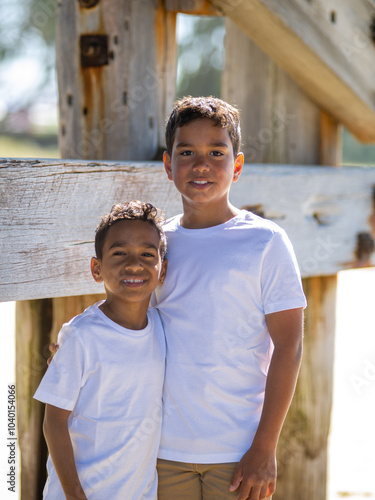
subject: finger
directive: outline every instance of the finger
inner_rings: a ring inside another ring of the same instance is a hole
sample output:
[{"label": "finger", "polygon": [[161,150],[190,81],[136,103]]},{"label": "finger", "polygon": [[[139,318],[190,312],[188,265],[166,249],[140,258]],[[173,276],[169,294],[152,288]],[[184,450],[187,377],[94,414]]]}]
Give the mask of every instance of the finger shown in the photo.
[{"label": "finger", "polygon": [[259,499],[261,500],[265,500],[270,497],[271,493],[269,493],[269,486],[266,484],[265,484],[261,487]]},{"label": "finger", "polygon": [[[248,480],[247,481],[245,480],[246,481],[242,481],[240,489],[237,498],[237,500],[245,500],[249,499],[254,500],[259,500],[259,496],[255,496],[256,491],[256,487],[252,485],[252,481]],[[258,487],[258,495],[259,493],[260,487],[259,489]]]},{"label": "finger", "polygon": [[49,346],[49,350],[54,354],[56,353],[59,348],[59,344],[55,343],[50,343]]},{"label": "finger", "polygon": [[48,358],[47,361],[47,365],[49,366],[53,358],[52,356]]},{"label": "finger", "polygon": [[269,498],[272,496],[276,489],[276,481],[271,481],[267,489],[266,497]]},{"label": "finger", "polygon": [[237,490],[241,483],[243,477],[241,469],[239,466],[237,466],[233,475],[231,485],[229,489],[229,491],[233,492],[233,491]]},{"label": "finger", "polygon": [[248,497],[244,497],[247,498],[249,499],[247,500],[264,500],[265,497],[262,497],[261,494],[261,488],[259,485],[255,485],[251,488],[251,492]]}]

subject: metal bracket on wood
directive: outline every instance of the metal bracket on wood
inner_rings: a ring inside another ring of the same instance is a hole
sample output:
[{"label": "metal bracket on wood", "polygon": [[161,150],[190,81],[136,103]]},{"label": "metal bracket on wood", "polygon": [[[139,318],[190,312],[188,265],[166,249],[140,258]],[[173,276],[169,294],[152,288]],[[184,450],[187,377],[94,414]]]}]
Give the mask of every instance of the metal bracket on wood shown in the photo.
[{"label": "metal bracket on wood", "polygon": [[106,65],[108,64],[109,57],[108,50],[108,35],[81,35],[80,39],[81,59],[81,67],[94,67]]}]

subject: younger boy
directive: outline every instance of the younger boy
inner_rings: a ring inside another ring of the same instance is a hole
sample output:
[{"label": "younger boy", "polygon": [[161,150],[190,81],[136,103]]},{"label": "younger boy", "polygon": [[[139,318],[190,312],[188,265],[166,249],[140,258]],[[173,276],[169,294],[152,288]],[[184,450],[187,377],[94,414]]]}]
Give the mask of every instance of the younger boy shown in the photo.
[{"label": "younger boy", "polygon": [[283,422],[293,395],[301,359],[303,310],[306,304],[298,268],[292,247],[284,231],[272,222],[235,207],[229,201],[229,192],[232,182],[237,182],[243,167],[244,157],[240,150],[241,137],[238,111],[220,99],[187,97],[177,102],[167,122],[164,163],[168,178],[173,181],[182,196],[183,214],[169,220],[164,227],[168,240],[168,276],[162,288],[156,290],[154,302],[159,309],[163,321],[168,348],[163,399],[163,423],[158,465],[159,479],[158,500],[209,500],[240,499],[261,500],[274,493],[276,481],[276,447]]},{"label": "younger boy", "polygon": [[163,282],[166,270],[166,239],[161,227],[161,213],[150,204],[135,201],[114,206],[109,214],[103,217],[96,231],[95,244],[96,255],[91,262],[91,271],[95,282],[104,282],[106,300],[93,305],[64,325],[59,335],[60,348],[50,365],[34,397],[46,404],[44,424],[44,432],[50,454],[48,461],[48,476],[43,498],[54,500],[73,499],[156,500],[157,490],[156,457],[160,439],[161,421],[161,402],[164,373],[165,342],[163,329],[157,309],[148,309],[151,294],[157,285]]}]

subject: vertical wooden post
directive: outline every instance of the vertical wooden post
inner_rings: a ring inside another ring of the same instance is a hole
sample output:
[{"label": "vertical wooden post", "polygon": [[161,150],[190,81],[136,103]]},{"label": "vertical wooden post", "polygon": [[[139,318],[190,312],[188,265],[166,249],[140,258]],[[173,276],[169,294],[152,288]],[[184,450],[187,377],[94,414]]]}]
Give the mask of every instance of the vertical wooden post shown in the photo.
[{"label": "vertical wooden post", "polygon": [[176,67],[176,53],[175,32],[176,14],[164,11],[163,2],[152,0],[101,0],[93,7],[88,7],[93,2],[77,1],[62,1],[58,8],[56,41],[60,120],[59,140],[62,158],[74,158],[120,160],[152,160],[157,154],[164,123],[166,109],[170,108],[174,95]]},{"label": "vertical wooden post", "polygon": [[[226,65],[222,81],[223,98],[238,105],[241,110],[245,162],[308,164],[322,163],[336,165],[340,163],[340,131],[337,123],[319,109],[292,80],[231,22],[227,20],[226,53]],[[278,482],[274,500],[282,500],[293,498],[300,500],[322,500],[326,498],[327,462],[327,446],[332,400],[333,362],[337,276],[326,276],[303,279],[308,305],[306,313],[304,355],[297,389],[280,440],[278,451]]]},{"label": "vertical wooden post", "polygon": [[321,111],[321,132],[320,155],[320,164],[325,165],[338,166],[342,165],[342,125],[337,122],[333,117],[324,111]]},{"label": "vertical wooden post", "polygon": [[[175,35],[176,13],[165,11],[163,0],[101,0],[94,2],[83,0],[64,0],[58,2],[56,44],[60,118],[59,141],[62,158],[121,160],[149,160],[158,158],[163,142],[165,116],[171,108],[175,95],[177,45]],[[45,301],[25,301],[18,304],[16,333],[17,345],[17,408],[21,455],[21,483],[23,500],[38,500],[42,497],[40,487],[45,478],[45,445],[41,435],[43,405],[31,399],[47,365],[39,356],[48,357],[49,334],[54,341],[62,324],[100,298],[96,296],[51,299],[48,309],[53,311],[48,328],[45,324]],[[32,367],[36,358],[40,364],[37,371]],[[108,210],[114,201],[108,198]]]},{"label": "vertical wooden post", "polygon": [[41,424],[43,416],[43,406],[33,399],[33,395],[46,369],[45,355],[48,350],[49,334],[51,328],[52,312],[51,298],[42,300],[18,301],[16,305],[16,387],[17,409],[18,443],[20,451],[21,481],[21,499],[38,500],[42,497],[42,493],[46,477],[45,467],[47,451],[42,432]]}]

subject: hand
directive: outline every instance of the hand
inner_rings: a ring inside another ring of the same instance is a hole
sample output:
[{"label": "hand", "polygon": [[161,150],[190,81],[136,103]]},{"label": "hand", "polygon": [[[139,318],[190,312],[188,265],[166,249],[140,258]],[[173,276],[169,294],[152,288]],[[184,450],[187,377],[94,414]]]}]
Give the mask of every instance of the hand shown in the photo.
[{"label": "hand", "polygon": [[230,491],[234,491],[239,488],[237,500],[263,500],[271,496],[274,492],[276,488],[277,467],[276,462],[276,457],[274,452],[267,452],[257,449],[250,448],[245,454],[237,465],[236,469],[233,476]]},{"label": "hand", "polygon": [[51,343],[49,346],[49,350],[53,353],[52,354],[47,360],[47,365],[49,366],[53,358],[54,355],[54,353],[55,355],[59,348],[59,344],[55,343]]}]

